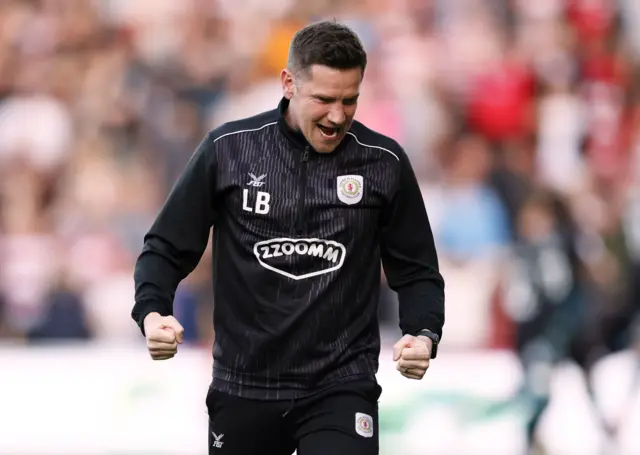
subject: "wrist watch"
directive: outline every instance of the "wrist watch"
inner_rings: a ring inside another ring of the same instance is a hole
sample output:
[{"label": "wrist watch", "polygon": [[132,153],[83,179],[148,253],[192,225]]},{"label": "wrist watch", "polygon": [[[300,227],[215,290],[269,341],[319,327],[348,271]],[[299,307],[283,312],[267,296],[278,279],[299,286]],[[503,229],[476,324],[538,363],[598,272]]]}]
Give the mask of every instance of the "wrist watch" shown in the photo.
[{"label": "wrist watch", "polygon": [[423,336],[429,338],[433,341],[431,356],[430,358],[435,359],[437,355],[439,340],[440,342],[440,338],[438,335],[427,329],[423,329],[413,336]]}]

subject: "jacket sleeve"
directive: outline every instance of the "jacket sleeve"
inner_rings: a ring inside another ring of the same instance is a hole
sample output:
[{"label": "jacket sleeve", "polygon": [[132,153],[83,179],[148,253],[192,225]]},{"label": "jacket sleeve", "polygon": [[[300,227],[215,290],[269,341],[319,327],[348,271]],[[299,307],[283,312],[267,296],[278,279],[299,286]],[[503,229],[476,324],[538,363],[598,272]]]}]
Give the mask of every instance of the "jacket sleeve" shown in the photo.
[{"label": "jacket sleeve", "polygon": [[135,302],[131,315],[144,334],[143,320],[149,313],[156,312],[164,316],[173,315],[173,302],[176,290],[181,281],[197,266],[207,245],[215,214],[214,198],[216,175],[216,162],[211,132],[209,133],[198,146],[182,173],[177,180],[150,229],[145,236],[142,250],[136,262],[134,271],[135,289]]},{"label": "jacket sleeve", "polygon": [[419,185],[414,172],[406,155],[402,153],[398,155],[400,162],[400,178],[393,198],[383,212],[382,219],[381,259],[390,288],[397,292],[399,301],[399,324],[403,334],[415,334],[423,329],[427,329],[441,336],[445,318],[444,305],[444,281],[439,271],[439,264],[432,231]]}]

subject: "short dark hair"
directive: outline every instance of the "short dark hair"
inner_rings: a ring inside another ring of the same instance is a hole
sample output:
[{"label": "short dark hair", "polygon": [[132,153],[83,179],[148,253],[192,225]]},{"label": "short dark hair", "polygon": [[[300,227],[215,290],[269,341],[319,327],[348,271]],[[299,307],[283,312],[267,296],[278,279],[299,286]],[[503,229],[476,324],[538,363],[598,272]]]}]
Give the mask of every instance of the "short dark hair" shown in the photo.
[{"label": "short dark hair", "polygon": [[345,70],[357,68],[361,68],[363,75],[367,64],[367,56],[359,37],[350,28],[335,21],[320,21],[306,26],[298,31],[294,36],[291,42],[288,59],[288,68],[296,74],[307,71],[313,65],[317,64],[336,69]]}]

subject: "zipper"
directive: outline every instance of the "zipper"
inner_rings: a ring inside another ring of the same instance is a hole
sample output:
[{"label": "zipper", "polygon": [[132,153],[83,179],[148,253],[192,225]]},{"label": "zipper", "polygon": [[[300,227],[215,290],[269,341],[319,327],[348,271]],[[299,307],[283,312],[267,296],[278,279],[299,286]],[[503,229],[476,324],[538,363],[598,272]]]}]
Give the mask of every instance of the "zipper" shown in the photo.
[{"label": "zipper", "polygon": [[309,147],[307,146],[304,150],[301,158],[299,182],[299,189],[298,210],[296,226],[296,232],[299,236],[304,232],[304,212],[306,193],[306,183],[307,164],[309,157]]}]

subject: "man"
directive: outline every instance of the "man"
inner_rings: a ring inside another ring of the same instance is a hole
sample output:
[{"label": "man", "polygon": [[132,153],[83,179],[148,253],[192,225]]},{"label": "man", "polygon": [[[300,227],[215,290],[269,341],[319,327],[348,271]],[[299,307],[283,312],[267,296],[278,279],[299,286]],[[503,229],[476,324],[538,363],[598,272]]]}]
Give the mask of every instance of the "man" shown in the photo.
[{"label": "man", "polygon": [[184,333],[178,321],[171,316],[173,295],[180,281],[195,268],[205,248],[213,225],[214,319],[215,332],[213,377],[206,400],[210,418],[209,453],[243,455],[256,453],[277,455],[354,454],[378,454],[377,403],[381,390],[375,378],[380,350],[380,338],[376,316],[382,260],[390,286],[399,293],[401,339],[394,347],[394,357],[402,376],[421,380],[435,354],[444,321],[444,294],[433,238],[421,194],[407,156],[398,144],[353,120],[367,57],[357,36],[347,27],[328,21],[303,27],[292,40],[288,66],[281,74],[283,97],[277,109],[221,126],[205,137],[174,187],[147,236],[135,269],[136,301],[132,315],[146,335],[150,355],[157,360],[173,357]]},{"label": "man", "polygon": [[540,422],[551,401],[551,379],[556,366],[563,360],[571,359],[586,369],[586,355],[581,355],[575,348],[584,349],[590,345],[579,337],[585,319],[586,289],[581,277],[582,267],[576,247],[576,233],[563,203],[552,194],[537,191],[525,200],[516,217],[516,239],[512,252],[507,280],[505,307],[515,326],[515,347],[523,372],[522,384],[515,396],[497,406],[517,404],[527,409],[525,425],[525,437],[527,454],[537,453],[543,445],[537,436]]}]

